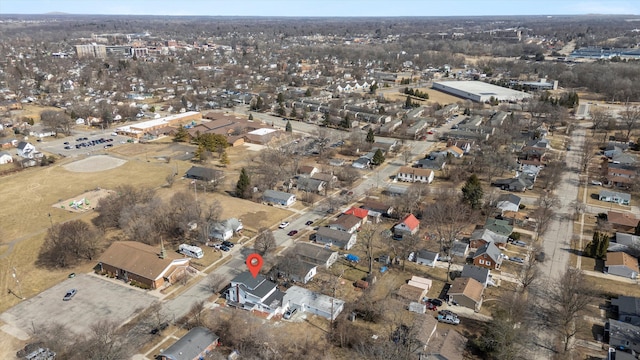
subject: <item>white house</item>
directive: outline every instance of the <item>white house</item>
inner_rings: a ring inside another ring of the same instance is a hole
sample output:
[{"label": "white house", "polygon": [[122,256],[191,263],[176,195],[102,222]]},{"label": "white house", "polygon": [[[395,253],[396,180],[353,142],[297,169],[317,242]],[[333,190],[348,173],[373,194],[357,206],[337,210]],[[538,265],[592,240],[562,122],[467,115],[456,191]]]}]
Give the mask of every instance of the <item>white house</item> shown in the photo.
[{"label": "white house", "polygon": [[396,177],[399,181],[412,182],[431,183],[435,176],[433,171],[429,169],[423,169],[404,166],[399,169]]},{"label": "white house", "polygon": [[9,152],[3,151],[4,152],[0,152],[0,164],[5,164],[14,162],[13,161],[13,159]]},{"label": "white house", "polygon": [[263,194],[263,201],[268,203],[272,203],[284,206],[289,206],[296,202],[296,197],[294,194],[273,190],[266,190]]},{"label": "white house", "polygon": [[266,279],[264,276],[260,275],[254,278],[247,270],[234,278],[231,283],[226,293],[226,299],[236,306],[249,310],[255,310],[272,314],[283,312],[283,301],[284,293],[278,290],[276,284]]},{"label": "white house", "polygon": [[521,198],[515,195],[511,194],[503,194],[498,197],[496,203],[496,207],[503,212],[507,211],[511,211],[518,212],[521,201]]},{"label": "white house", "polygon": [[31,159],[35,158],[37,152],[35,146],[30,143],[22,141],[17,145],[18,155],[21,157]]},{"label": "white house", "polygon": [[416,263],[432,267],[435,267],[436,263],[438,259],[439,255],[437,252],[433,252],[426,250],[423,249],[416,252],[415,259]]}]

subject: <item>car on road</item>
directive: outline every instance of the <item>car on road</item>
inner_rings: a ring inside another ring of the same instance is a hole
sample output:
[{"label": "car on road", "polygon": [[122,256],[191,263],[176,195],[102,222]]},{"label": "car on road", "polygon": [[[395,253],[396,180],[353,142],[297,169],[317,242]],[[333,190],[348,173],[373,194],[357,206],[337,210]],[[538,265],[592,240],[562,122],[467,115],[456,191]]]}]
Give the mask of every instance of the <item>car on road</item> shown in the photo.
[{"label": "car on road", "polygon": [[284,229],[291,224],[288,222],[282,222],[279,226],[280,229]]},{"label": "car on road", "polygon": [[288,234],[288,236],[293,236],[297,234],[299,232],[296,230],[291,230]]},{"label": "car on road", "polygon": [[83,138],[81,137],[79,138],[77,138],[76,141],[79,142],[83,140]]},{"label": "car on road", "polygon": [[71,146],[65,146],[64,149],[69,150],[71,149]]},{"label": "car on road", "polygon": [[76,294],[77,293],[77,289],[69,289],[63,298],[63,301],[68,301],[72,299]]},{"label": "car on road", "polygon": [[108,144],[103,146],[105,147],[103,148],[108,148],[113,147],[113,144]]},{"label": "car on road", "polygon": [[69,142],[65,142],[62,144],[66,145],[69,145]]},{"label": "car on road", "polygon": [[522,264],[524,263],[524,259],[520,257],[510,257],[509,260],[515,262]]},{"label": "car on road", "polygon": [[459,318],[457,316],[447,315],[438,315],[438,321],[441,322],[454,325],[458,325],[460,322]]},{"label": "car on road", "polygon": [[439,299],[433,298],[431,300],[430,298],[427,302],[435,305],[436,306],[441,306],[443,305],[443,301]]},{"label": "car on road", "polygon": [[304,225],[308,226],[313,224],[313,222],[314,221],[310,220],[304,223],[306,224]]},{"label": "car on road", "polygon": [[222,245],[227,247],[229,248],[233,248],[234,246],[234,244],[229,241],[224,241],[223,240]]},{"label": "car on road", "polygon": [[297,309],[293,308],[295,309],[290,309],[285,312],[283,316],[284,319],[291,319],[293,315],[297,312]]}]

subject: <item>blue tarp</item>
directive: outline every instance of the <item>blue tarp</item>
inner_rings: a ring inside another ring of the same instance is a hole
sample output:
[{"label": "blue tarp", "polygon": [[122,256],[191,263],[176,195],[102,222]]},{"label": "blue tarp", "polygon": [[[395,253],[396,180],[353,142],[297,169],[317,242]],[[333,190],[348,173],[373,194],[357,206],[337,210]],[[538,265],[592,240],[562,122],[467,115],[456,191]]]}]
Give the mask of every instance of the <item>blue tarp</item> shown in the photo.
[{"label": "blue tarp", "polygon": [[357,262],[359,261],[359,257],[355,255],[349,254],[346,255],[346,260],[353,262]]}]

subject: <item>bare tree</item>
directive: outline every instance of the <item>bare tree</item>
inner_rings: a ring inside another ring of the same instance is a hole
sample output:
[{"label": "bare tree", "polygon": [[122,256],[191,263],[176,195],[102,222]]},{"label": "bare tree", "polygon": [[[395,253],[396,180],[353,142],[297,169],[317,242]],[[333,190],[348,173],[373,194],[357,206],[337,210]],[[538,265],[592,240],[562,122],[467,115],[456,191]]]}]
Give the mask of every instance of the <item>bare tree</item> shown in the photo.
[{"label": "bare tree", "polygon": [[549,223],[553,217],[556,213],[556,209],[560,206],[560,201],[558,197],[550,192],[546,191],[540,195],[536,202],[537,209],[535,210],[533,215],[537,222],[538,227],[537,232],[538,236],[543,235],[548,228]]},{"label": "bare tree", "polygon": [[543,188],[547,190],[554,190],[558,186],[562,179],[562,175],[566,167],[564,163],[556,160],[548,162],[545,167],[540,178],[540,182]]},{"label": "bare tree", "polygon": [[72,120],[68,115],[61,111],[50,110],[46,110],[41,113],[41,121],[45,129],[52,131],[56,133],[61,132],[66,135],[70,135],[72,126],[74,122]]},{"label": "bare tree", "polygon": [[215,293],[218,292],[221,287],[225,282],[224,278],[219,274],[211,272],[207,277],[207,281],[206,285],[210,290],[211,291]]},{"label": "bare tree", "polygon": [[626,133],[626,138],[628,142],[632,134],[631,133],[638,124],[640,120],[640,108],[636,105],[633,106],[627,102],[625,105],[625,108],[621,113],[622,120],[625,127]]},{"label": "bare tree", "polygon": [[592,128],[592,135],[595,135],[598,130],[603,128],[610,121],[611,115],[604,109],[600,107],[594,107],[590,109],[590,115],[592,123],[593,123]]},{"label": "bare tree", "polygon": [[591,138],[586,138],[584,143],[584,147],[580,153],[580,161],[581,171],[585,172],[588,168],[589,164],[593,158],[597,156],[597,143],[595,139]]},{"label": "bare tree", "polygon": [[65,223],[59,224],[55,224],[49,229],[43,245],[38,256],[38,264],[43,266],[65,268],[78,264],[81,260],[91,260],[95,257],[99,250],[103,235],[90,225],[82,220],[72,220]]},{"label": "bare tree", "polygon": [[552,288],[549,298],[551,302],[547,309],[549,314],[548,318],[553,328],[561,335],[565,353],[569,351],[572,347],[572,343],[580,327],[578,323],[581,315],[584,310],[592,301],[591,292],[586,283],[582,272],[578,269],[572,268],[568,268],[562,276]]},{"label": "bare tree", "polygon": [[535,256],[534,251],[530,251],[525,262],[517,275],[519,281],[521,286],[520,288],[522,292],[526,292],[529,287],[539,278],[540,271],[535,260]]},{"label": "bare tree", "polygon": [[254,244],[254,248],[257,252],[263,256],[272,251],[275,250],[276,246],[275,238],[272,231],[267,228],[261,228],[257,236]]},{"label": "bare tree", "polygon": [[434,203],[428,206],[423,217],[424,227],[428,229],[432,229],[440,242],[440,251],[446,253],[450,259],[448,266],[447,275],[450,280],[451,266],[454,260],[452,254],[452,244],[459,236],[464,228],[476,221],[477,213],[470,208],[467,204],[460,201],[460,197],[455,194],[453,190],[440,193]]},{"label": "bare tree", "polygon": [[106,320],[101,320],[91,326],[90,332],[87,338],[79,346],[78,353],[81,353],[85,359],[112,360],[124,359],[130,350],[123,341],[125,337],[117,322]]}]

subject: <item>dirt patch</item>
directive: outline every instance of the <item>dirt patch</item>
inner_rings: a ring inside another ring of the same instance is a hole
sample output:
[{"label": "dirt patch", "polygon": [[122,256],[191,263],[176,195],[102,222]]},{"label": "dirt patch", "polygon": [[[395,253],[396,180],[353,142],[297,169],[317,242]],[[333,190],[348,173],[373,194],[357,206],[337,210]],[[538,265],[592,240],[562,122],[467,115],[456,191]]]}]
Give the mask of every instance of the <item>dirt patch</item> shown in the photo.
[{"label": "dirt patch", "polygon": [[108,170],[116,168],[122,165],[128,161],[121,159],[119,159],[106,155],[96,155],[79,160],[63,166],[66,170],[74,172],[95,172]]},{"label": "dirt patch", "polygon": [[[413,101],[421,104],[422,105],[428,105],[429,102],[434,103],[436,102],[442,105],[456,103],[465,101],[465,99],[450,95],[433,89],[427,88],[418,88],[422,92],[426,92],[429,96],[429,100],[418,100],[417,98],[413,98]],[[401,101],[405,101],[407,95],[398,92],[398,93],[385,94],[384,97],[390,100]]]},{"label": "dirt patch", "polygon": [[57,203],[53,205],[54,208],[67,210],[71,212],[79,213],[94,209],[99,200],[115,192],[111,190],[97,188],[97,189],[91,191],[85,192],[75,197],[64,200]]}]

